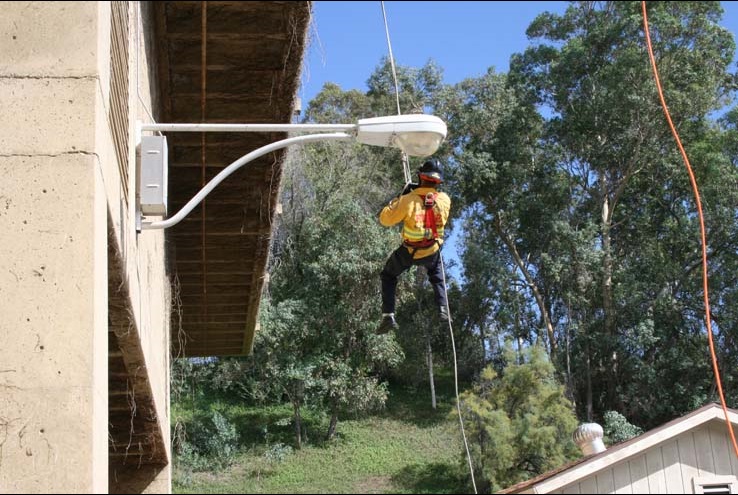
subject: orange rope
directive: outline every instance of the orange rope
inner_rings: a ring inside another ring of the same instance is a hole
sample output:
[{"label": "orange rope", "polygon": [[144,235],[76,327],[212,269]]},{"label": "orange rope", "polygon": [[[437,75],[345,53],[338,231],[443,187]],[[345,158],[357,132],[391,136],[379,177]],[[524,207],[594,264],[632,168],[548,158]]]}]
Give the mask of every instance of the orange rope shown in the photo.
[{"label": "orange rope", "polygon": [[668,123],[679,149],[687,169],[696,200],[700,225],[702,252],[703,286],[705,313],[709,346],[716,383],[723,411],[725,415],[726,422],[736,456],[738,456],[738,447],[730,419],[722,387],[713,338],[713,332],[711,323],[708,284],[707,252],[704,220],[700,196],[696,180],[688,158],[672,120],[664,96],[652,47],[647,16],[646,2],[642,0],[642,9],[644,24],[644,29],[649,56],[661,104]]}]

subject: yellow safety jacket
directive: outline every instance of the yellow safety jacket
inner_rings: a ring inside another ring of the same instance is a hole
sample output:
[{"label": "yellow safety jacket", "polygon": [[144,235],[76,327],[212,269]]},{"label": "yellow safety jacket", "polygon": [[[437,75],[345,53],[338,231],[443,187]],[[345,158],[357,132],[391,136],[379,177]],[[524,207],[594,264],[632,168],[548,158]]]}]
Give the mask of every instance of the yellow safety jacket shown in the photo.
[{"label": "yellow safety jacket", "polygon": [[[451,202],[449,196],[443,192],[438,192],[432,187],[419,187],[406,194],[392,200],[388,206],[384,207],[379,216],[379,220],[382,225],[389,227],[404,221],[402,237],[406,247],[413,255],[414,259],[424,258],[438,251],[443,242],[444,228],[449,216]],[[418,248],[410,245],[433,239],[433,226],[425,224],[426,214],[425,201],[427,194],[435,194],[435,199],[432,207],[436,225],[437,242],[433,242],[430,246]]]}]

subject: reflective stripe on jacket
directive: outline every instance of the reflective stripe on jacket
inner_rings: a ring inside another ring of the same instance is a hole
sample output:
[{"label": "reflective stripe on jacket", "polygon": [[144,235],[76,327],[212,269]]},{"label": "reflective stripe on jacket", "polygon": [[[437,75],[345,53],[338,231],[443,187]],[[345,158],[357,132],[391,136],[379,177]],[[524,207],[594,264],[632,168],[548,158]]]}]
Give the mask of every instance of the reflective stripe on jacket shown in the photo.
[{"label": "reflective stripe on jacket", "polygon": [[[429,187],[418,187],[409,193],[392,200],[380,213],[379,220],[382,225],[388,227],[403,222],[402,239],[411,242],[415,242],[433,238],[431,226],[425,226],[425,210],[424,201],[426,194],[437,192],[435,188]],[[451,200],[445,192],[438,192],[433,208],[435,217],[438,237],[438,242],[427,248],[416,249],[414,256],[415,259],[426,257],[436,252],[443,241],[444,227],[448,219]]]}]

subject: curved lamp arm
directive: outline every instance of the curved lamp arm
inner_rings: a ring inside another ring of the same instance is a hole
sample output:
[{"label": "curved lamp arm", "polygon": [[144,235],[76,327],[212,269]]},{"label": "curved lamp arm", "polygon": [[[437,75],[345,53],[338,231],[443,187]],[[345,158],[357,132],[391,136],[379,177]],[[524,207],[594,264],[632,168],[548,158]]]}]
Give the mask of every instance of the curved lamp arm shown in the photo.
[{"label": "curved lamp arm", "polygon": [[[142,205],[138,202],[136,212],[136,231],[167,228],[177,224],[199,204],[218,184],[243,165],[267,153],[295,144],[319,141],[343,141],[354,140],[360,143],[378,146],[399,148],[409,156],[427,156],[435,152],[446,137],[447,129],[446,124],[438,117],[422,114],[411,114],[394,116],[362,119],[356,124],[214,124],[210,123],[190,124],[139,124],[138,133],[145,131],[202,132],[216,131],[221,132],[287,132],[291,131],[308,132],[320,131],[320,134],[303,135],[289,138],[267,145],[245,155],[231,164],[218,174],[177,213],[168,219],[151,222],[143,222]],[[151,188],[153,196],[147,206],[148,212],[166,212],[166,168],[164,173],[158,176],[154,173],[153,182],[145,187]],[[153,149],[148,152],[155,156],[159,151]],[[155,166],[168,166],[160,160]],[[164,154],[167,146],[164,141]],[[163,189],[157,189],[163,185]]]},{"label": "curved lamp arm", "polygon": [[268,153],[291,145],[319,141],[343,141],[355,139],[353,135],[341,132],[326,134],[316,134],[297,136],[278,141],[264,146],[253,151],[243,156],[232,163],[218,174],[174,215],[168,219],[152,222],[142,222],[141,228],[145,230],[156,229],[164,229],[175,225],[183,219],[218,185],[230,175],[247,163]]}]

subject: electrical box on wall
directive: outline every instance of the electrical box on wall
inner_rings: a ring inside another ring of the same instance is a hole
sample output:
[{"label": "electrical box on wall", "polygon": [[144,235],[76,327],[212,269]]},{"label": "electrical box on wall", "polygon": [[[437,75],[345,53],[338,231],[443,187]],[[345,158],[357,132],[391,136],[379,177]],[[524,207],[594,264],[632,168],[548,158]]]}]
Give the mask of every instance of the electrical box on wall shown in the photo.
[{"label": "electrical box on wall", "polygon": [[166,137],[162,136],[142,136],[141,146],[140,201],[141,215],[166,216],[167,210],[168,151]]}]

